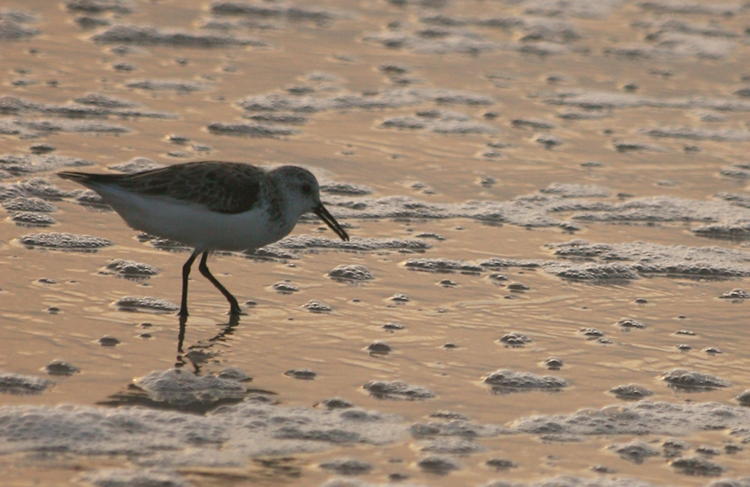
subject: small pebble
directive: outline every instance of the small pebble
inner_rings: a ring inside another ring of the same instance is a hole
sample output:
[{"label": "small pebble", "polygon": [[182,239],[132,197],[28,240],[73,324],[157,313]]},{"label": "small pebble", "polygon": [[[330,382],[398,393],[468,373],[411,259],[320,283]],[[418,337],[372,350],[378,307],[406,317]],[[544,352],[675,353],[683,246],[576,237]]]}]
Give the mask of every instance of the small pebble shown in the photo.
[{"label": "small pebble", "polygon": [[319,465],[322,469],[332,471],[340,475],[356,475],[365,474],[372,470],[373,466],[366,462],[354,459],[350,459],[335,459],[330,461],[324,462]]},{"label": "small pebble", "polygon": [[176,144],[181,145],[188,143],[190,141],[190,137],[184,136],[172,134],[172,135],[167,136],[167,140],[172,143]]},{"label": "small pebble", "polygon": [[693,476],[717,476],[723,473],[725,468],[704,458],[700,457],[689,457],[687,458],[679,458],[671,462],[671,466],[680,473]]},{"label": "small pebble", "polygon": [[512,283],[508,285],[508,289],[511,291],[519,292],[526,291],[530,289],[530,287],[524,284],[520,283]]},{"label": "small pebble", "polygon": [[337,397],[326,399],[319,403],[330,410],[337,409],[347,409],[353,407],[352,403],[344,399]]},{"label": "small pebble", "polygon": [[529,337],[520,333],[512,332],[505,335],[499,339],[499,341],[511,347],[521,347],[528,343],[532,341]]},{"label": "small pebble", "polygon": [[120,62],[112,65],[112,68],[117,71],[125,72],[129,72],[135,70],[135,66],[129,63],[124,62]]},{"label": "small pebble", "polygon": [[32,153],[37,154],[44,154],[52,152],[56,150],[56,147],[48,144],[41,143],[39,144],[34,144],[29,148]]},{"label": "small pebble", "polygon": [[365,281],[374,279],[374,275],[372,273],[366,266],[353,264],[345,265],[342,264],[329,271],[328,276],[334,280],[345,281]]},{"label": "small pebble", "polygon": [[507,281],[508,279],[507,275],[502,274],[498,273],[493,273],[488,276],[490,280],[491,280],[497,283],[504,281]]},{"label": "small pebble", "polygon": [[114,337],[110,336],[104,336],[98,339],[98,343],[102,346],[111,347],[118,345],[120,342],[120,340]]},{"label": "small pebble", "polygon": [[710,456],[715,456],[720,454],[722,452],[718,449],[713,447],[702,445],[697,447],[696,446],[695,452],[701,454],[701,455]]},{"label": "small pebble", "polygon": [[488,176],[482,176],[478,179],[477,183],[482,186],[485,187],[489,187],[495,184],[496,182],[497,181],[493,178]]},{"label": "small pebble", "polygon": [[272,286],[275,291],[281,294],[291,294],[295,292],[299,291],[299,287],[288,280],[284,280],[276,283]]},{"label": "small pebble", "polygon": [[450,420],[461,420],[465,421],[469,419],[467,416],[461,413],[453,411],[445,410],[440,410],[432,413],[428,416],[435,418]]},{"label": "small pebble", "polygon": [[451,471],[459,469],[460,465],[456,461],[451,458],[436,455],[423,458],[417,462],[417,465],[424,471],[435,474],[444,475]]},{"label": "small pebble", "polygon": [[735,444],[731,443],[727,443],[729,444],[724,445],[724,449],[725,453],[730,454],[738,453],[738,452],[743,450],[742,446]]},{"label": "small pebble", "polygon": [[62,375],[69,376],[74,374],[80,372],[79,368],[67,362],[60,359],[55,359],[45,366],[44,369],[48,374],[53,375]]},{"label": "small pebble", "polygon": [[681,456],[686,449],[688,448],[688,444],[682,441],[670,439],[662,443],[663,456],[666,458],[675,458]]},{"label": "small pebble", "polygon": [[636,320],[628,318],[621,318],[615,325],[625,329],[641,329],[646,328],[646,325]]},{"label": "small pebble", "polygon": [[542,134],[535,137],[534,141],[542,145],[547,149],[550,149],[563,143],[562,139],[556,136],[549,134]]},{"label": "small pebble", "polygon": [[722,378],[703,373],[681,368],[675,368],[664,373],[661,377],[670,387],[680,390],[693,391],[702,391],[715,389],[721,387],[727,387],[731,384]]},{"label": "small pebble", "polygon": [[750,293],[740,288],[736,288],[729,291],[722,293],[718,298],[725,299],[738,300],[742,300],[750,298]]},{"label": "small pebble", "polygon": [[373,396],[379,399],[404,400],[419,400],[434,398],[434,393],[428,389],[417,385],[413,385],[397,380],[393,381],[371,380],[364,384],[363,388]]},{"label": "small pebble", "polygon": [[98,17],[92,16],[80,16],[75,19],[75,22],[82,28],[89,29],[111,24],[106,19],[102,19]]},{"label": "small pebble", "polygon": [[307,310],[314,313],[324,313],[331,312],[332,308],[326,304],[315,300],[311,300],[302,306]]},{"label": "small pebble", "polygon": [[638,400],[653,394],[653,392],[644,387],[637,384],[626,384],[617,386],[609,390],[610,393],[614,395],[619,399],[626,400]]},{"label": "small pebble", "polygon": [[217,375],[218,378],[233,380],[241,382],[245,382],[253,380],[252,378],[239,368],[234,367],[230,367],[220,371]]},{"label": "small pebble", "polygon": [[750,389],[747,389],[735,397],[735,398],[739,403],[740,405],[745,406],[750,406]]},{"label": "small pebble", "polygon": [[386,343],[381,341],[377,341],[372,343],[367,346],[367,351],[372,354],[387,354],[392,351],[392,347]]},{"label": "small pebble", "polygon": [[11,213],[11,220],[21,227],[47,227],[56,223],[56,220],[51,216],[47,214],[43,214],[34,212],[21,211]]},{"label": "small pebble", "polygon": [[405,329],[405,326],[399,323],[395,323],[391,322],[383,325],[382,328],[388,331],[394,331],[401,330]]},{"label": "small pebble", "polygon": [[591,327],[587,328],[582,328],[578,331],[585,336],[590,338],[591,339],[604,336],[604,333],[599,330],[595,328],[589,328]]},{"label": "small pebble", "polygon": [[544,363],[547,369],[552,370],[558,370],[562,368],[564,364],[563,360],[562,360],[558,358],[552,357],[547,359],[546,359]]},{"label": "small pebble", "polygon": [[416,235],[414,236],[418,238],[428,239],[432,239],[440,241],[444,241],[446,238],[440,234],[428,232],[424,232]]},{"label": "small pebble", "polygon": [[302,380],[313,380],[317,375],[317,373],[309,369],[290,369],[285,372],[284,375],[297,379]]},{"label": "small pebble", "polygon": [[484,462],[487,466],[496,470],[497,471],[508,470],[508,469],[517,467],[516,463],[510,460],[499,458],[492,458]]}]

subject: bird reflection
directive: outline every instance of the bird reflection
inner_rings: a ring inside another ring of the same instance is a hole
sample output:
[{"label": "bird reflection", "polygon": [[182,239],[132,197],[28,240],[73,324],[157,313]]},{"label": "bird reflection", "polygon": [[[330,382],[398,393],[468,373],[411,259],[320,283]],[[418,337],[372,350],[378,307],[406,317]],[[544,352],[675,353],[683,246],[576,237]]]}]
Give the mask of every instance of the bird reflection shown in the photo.
[{"label": "bird reflection", "polygon": [[[174,367],[181,370],[168,369],[163,371],[153,371],[146,378],[155,375],[166,378],[155,390],[147,384],[141,383],[141,379],[136,379],[122,390],[109,396],[96,404],[119,407],[137,405],[151,408],[177,410],[203,414],[221,405],[239,402],[248,397],[265,402],[275,402],[272,398],[276,393],[269,390],[250,388],[244,385],[240,388],[229,388],[229,396],[221,388],[214,390],[215,383],[209,381],[202,383],[188,376],[201,375],[201,370],[207,363],[215,367],[220,361],[221,350],[214,346],[227,341],[239,323],[239,315],[234,315],[225,323],[218,323],[220,330],[210,338],[201,340],[183,349],[187,320],[180,318],[176,360]],[[231,378],[226,381],[239,383],[252,381],[251,377]],[[208,371],[205,375],[222,378],[221,373],[217,374]],[[177,378],[181,375],[187,378],[184,383]],[[187,368],[193,368],[189,373]]]},{"label": "bird reflection", "polygon": [[222,327],[220,331],[212,337],[206,340],[201,340],[194,344],[187,347],[187,353],[183,347],[186,329],[187,316],[179,315],[179,328],[177,344],[177,354],[175,367],[180,368],[189,364],[192,366],[194,373],[199,374],[203,366],[218,353],[212,350],[215,344],[227,341],[227,338],[232,335],[239,323],[240,315],[236,314],[229,314],[229,322],[217,324]]}]

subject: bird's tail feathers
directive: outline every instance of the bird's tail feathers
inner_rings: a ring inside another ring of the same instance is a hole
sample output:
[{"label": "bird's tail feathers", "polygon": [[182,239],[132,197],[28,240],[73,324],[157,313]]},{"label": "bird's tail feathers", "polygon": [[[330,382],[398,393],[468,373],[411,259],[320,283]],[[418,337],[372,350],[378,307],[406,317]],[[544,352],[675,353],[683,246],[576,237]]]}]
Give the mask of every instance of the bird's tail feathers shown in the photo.
[{"label": "bird's tail feathers", "polygon": [[67,179],[82,183],[90,181],[93,174],[86,173],[73,171],[65,171],[57,173],[58,176],[64,179]]}]

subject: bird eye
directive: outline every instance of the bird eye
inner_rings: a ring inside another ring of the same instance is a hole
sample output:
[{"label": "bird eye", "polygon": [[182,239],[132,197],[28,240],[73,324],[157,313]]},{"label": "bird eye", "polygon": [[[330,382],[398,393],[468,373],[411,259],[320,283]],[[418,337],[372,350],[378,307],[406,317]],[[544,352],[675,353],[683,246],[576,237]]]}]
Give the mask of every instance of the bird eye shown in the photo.
[{"label": "bird eye", "polygon": [[312,188],[310,184],[306,183],[304,183],[301,187],[302,192],[306,194],[310,194],[312,190]]}]

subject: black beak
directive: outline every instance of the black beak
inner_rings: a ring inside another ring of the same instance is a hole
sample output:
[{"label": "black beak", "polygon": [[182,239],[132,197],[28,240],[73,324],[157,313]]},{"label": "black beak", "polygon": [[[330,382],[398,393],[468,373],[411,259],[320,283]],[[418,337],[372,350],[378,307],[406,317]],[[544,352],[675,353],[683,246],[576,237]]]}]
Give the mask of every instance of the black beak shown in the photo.
[{"label": "black beak", "polygon": [[349,236],[347,233],[336,220],[321,203],[313,209],[313,212],[325,222],[342,240],[347,241],[349,240]]}]

